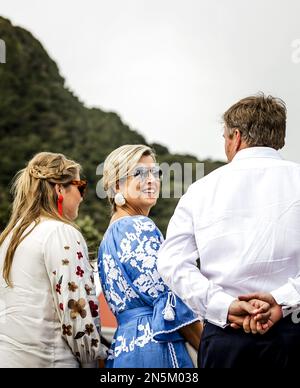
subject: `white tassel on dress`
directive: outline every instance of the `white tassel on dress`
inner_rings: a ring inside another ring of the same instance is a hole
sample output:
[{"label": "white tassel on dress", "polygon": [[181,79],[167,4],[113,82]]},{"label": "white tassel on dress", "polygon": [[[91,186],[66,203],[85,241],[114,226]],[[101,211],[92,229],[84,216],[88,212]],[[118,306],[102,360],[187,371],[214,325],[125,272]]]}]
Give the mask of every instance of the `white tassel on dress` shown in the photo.
[{"label": "white tassel on dress", "polygon": [[172,292],[168,292],[168,297],[167,302],[165,308],[162,312],[163,316],[166,321],[174,321],[175,319],[175,312],[174,308],[176,307],[176,297]]}]

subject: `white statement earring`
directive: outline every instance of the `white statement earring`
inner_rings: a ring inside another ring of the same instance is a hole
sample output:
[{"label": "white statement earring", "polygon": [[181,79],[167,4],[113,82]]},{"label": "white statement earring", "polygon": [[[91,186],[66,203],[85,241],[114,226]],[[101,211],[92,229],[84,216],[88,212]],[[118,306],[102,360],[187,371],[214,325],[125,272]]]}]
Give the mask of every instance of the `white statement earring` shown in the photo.
[{"label": "white statement earring", "polygon": [[114,198],[114,201],[117,206],[121,207],[125,205],[126,201],[124,195],[121,193],[117,193]]}]

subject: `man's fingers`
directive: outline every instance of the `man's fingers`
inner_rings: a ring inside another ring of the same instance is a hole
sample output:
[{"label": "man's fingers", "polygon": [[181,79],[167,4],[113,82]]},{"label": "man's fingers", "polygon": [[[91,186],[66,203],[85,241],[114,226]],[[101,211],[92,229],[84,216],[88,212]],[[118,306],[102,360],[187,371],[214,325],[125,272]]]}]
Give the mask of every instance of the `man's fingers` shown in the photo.
[{"label": "man's fingers", "polygon": [[257,299],[261,301],[268,302],[272,307],[274,303],[275,305],[276,303],[276,302],[272,295],[273,294],[262,292],[256,292],[249,294],[241,295],[237,298],[241,301],[248,301],[252,299]]},{"label": "man's fingers", "polygon": [[262,324],[259,322],[257,322],[257,331],[260,335],[264,335],[269,329],[269,328],[268,324]]},{"label": "man's fingers", "polygon": [[228,316],[228,320],[229,322],[238,326],[241,327],[243,326],[244,317],[242,316],[237,316],[229,314]]},{"label": "man's fingers", "polygon": [[259,322],[257,322],[257,325],[259,334],[263,335],[263,334],[267,333],[274,324],[271,320],[270,321],[269,319],[267,323],[263,323],[263,324]]},{"label": "man's fingers", "polygon": [[251,294],[247,294],[239,296],[238,297],[239,300],[242,301],[248,301],[252,299],[259,299],[258,294],[259,293],[253,293]]},{"label": "man's fingers", "polygon": [[250,333],[251,331],[250,325],[250,321],[251,317],[250,316],[246,316],[244,319],[243,324],[243,328],[246,333]]},{"label": "man's fingers", "polygon": [[271,311],[270,310],[265,313],[260,313],[256,315],[255,315],[254,319],[257,323],[259,321],[261,323],[267,323],[271,315]]},{"label": "man's fingers", "polygon": [[241,326],[238,325],[234,323],[231,323],[230,326],[234,329],[241,329]]},{"label": "man's fingers", "polygon": [[252,318],[251,317],[250,324],[250,329],[252,334],[257,334],[257,325],[256,321]]},{"label": "man's fingers", "polygon": [[262,325],[258,320],[257,325],[257,331],[259,334],[263,334],[263,329]]},{"label": "man's fingers", "polygon": [[240,307],[246,312],[249,314],[254,315],[258,314],[257,313],[261,312],[261,309],[258,309],[253,306],[249,303],[245,301],[241,301],[240,303]]},{"label": "man's fingers", "polygon": [[[261,310],[259,311],[262,312],[267,312],[269,311],[271,307],[269,303],[260,301],[258,300],[256,300],[254,304],[255,307]],[[251,301],[250,302],[251,304]]]},{"label": "man's fingers", "polygon": [[[268,316],[264,315],[259,319],[265,319],[269,318],[270,312],[271,307],[269,303],[256,299],[252,299],[247,302],[246,301],[242,301],[239,303],[248,303],[252,305],[257,311],[256,310],[255,314],[265,313],[269,314]],[[249,313],[251,313],[250,311]],[[252,313],[253,315],[253,312]]]}]

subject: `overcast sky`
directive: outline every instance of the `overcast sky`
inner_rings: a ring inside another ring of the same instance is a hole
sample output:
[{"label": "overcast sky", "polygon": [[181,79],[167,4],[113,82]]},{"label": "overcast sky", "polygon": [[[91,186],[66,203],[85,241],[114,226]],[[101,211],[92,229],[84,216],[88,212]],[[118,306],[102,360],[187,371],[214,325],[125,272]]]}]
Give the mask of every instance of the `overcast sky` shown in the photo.
[{"label": "overcast sky", "polygon": [[50,55],[57,63],[69,86],[86,105],[117,112],[126,123],[144,135],[149,142],[159,142],[168,146],[171,151],[192,153],[202,158],[224,159],[221,116],[227,108],[242,97],[262,91],[284,98],[288,108],[287,143],[282,153],[287,158],[300,162],[299,142],[300,144],[300,0],[294,0],[208,0],[72,0],[0,0],[0,15],[31,31],[42,43]]}]

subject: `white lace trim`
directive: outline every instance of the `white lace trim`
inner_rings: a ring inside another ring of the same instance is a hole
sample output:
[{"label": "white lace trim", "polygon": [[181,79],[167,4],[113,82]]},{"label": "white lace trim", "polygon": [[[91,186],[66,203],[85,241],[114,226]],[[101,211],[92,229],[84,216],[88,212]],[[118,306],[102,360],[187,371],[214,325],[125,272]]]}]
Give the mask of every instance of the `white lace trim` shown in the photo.
[{"label": "white lace trim", "polygon": [[200,321],[199,317],[194,319],[188,322],[184,323],[179,326],[175,328],[170,330],[166,330],[153,333],[154,338],[156,335],[165,334],[173,333],[173,332],[177,331],[183,327],[187,326],[195,322]]},{"label": "white lace trim", "polygon": [[170,353],[173,366],[173,368],[179,368],[179,366],[175,350],[173,344],[170,342],[168,342],[168,346]]}]

